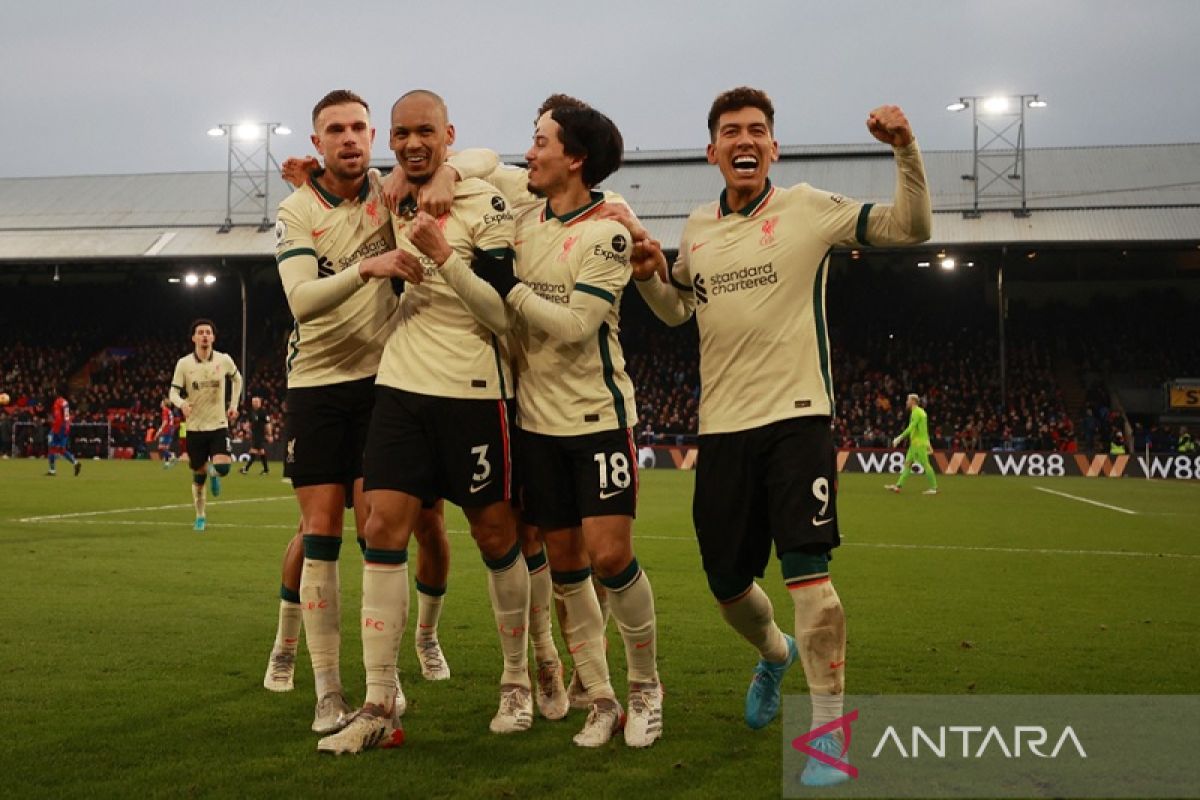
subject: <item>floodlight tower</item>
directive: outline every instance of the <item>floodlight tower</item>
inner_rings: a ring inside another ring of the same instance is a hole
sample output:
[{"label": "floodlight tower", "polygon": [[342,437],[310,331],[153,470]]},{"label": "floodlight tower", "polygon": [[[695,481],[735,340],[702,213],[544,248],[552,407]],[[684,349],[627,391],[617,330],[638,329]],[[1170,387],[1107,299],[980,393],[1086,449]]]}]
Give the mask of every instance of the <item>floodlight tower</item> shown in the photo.
[{"label": "floodlight tower", "polygon": [[956,112],[971,109],[973,122],[973,172],[961,176],[974,184],[974,200],[972,210],[964,213],[966,218],[978,218],[982,210],[1011,210],[1014,216],[1027,217],[1029,213],[1027,206],[1025,146],[1025,114],[1027,108],[1044,108],[1048,103],[1037,94],[964,96],[946,106],[948,111]]},{"label": "floodlight tower", "polygon": [[227,210],[225,220],[218,232],[227,233],[233,228],[233,213],[259,213],[258,232],[271,230],[269,191],[269,181],[273,167],[277,173],[280,168],[271,151],[272,136],[290,135],[291,130],[279,122],[243,122],[239,123],[221,123],[207,130],[209,136],[227,138]]}]

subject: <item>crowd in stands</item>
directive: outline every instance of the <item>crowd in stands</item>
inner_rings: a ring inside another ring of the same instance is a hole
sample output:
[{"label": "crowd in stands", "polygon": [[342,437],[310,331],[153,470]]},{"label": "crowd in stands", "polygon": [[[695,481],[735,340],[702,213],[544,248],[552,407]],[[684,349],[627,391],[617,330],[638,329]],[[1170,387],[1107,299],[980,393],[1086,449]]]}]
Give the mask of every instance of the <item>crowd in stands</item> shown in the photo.
[{"label": "crowd in stands", "polygon": [[[886,448],[907,423],[906,394],[917,391],[930,418],[930,437],[936,449],[979,450],[1104,451],[1126,431],[1127,420],[1112,401],[1104,377],[1118,371],[1143,371],[1155,380],[1200,370],[1200,340],[1184,336],[1167,347],[1141,324],[1105,325],[1115,345],[1110,351],[1105,337],[1086,334],[1097,309],[1010,310],[1006,341],[1004,398],[1000,388],[999,351],[994,317],[968,305],[937,295],[935,283],[927,294],[889,284],[893,276],[870,274],[830,281],[828,296],[835,403],[835,440],[842,447]],[[0,323],[0,390],[11,394],[11,404],[0,413],[0,438],[16,421],[43,423],[57,387],[69,384],[75,423],[102,423],[111,427],[114,446],[149,447],[148,430],[157,426],[176,360],[189,351],[186,328],[195,310],[175,308],[131,320],[106,320],[76,308],[78,324],[41,328],[18,309]],[[636,432],[639,444],[691,444],[697,439],[699,402],[698,337],[694,320],[672,330],[658,322],[632,290],[625,294],[621,334],[629,371],[637,390],[639,421]],[[252,327],[248,396],[262,396],[276,430],[280,430],[286,385],[284,370],[285,344],[291,321],[280,301]],[[1056,359],[1074,364],[1088,380],[1081,408],[1068,409],[1057,378]],[[1134,447],[1168,451],[1177,444],[1175,427],[1134,424]],[[240,341],[222,332],[217,348],[240,356]],[[28,445],[36,451],[45,438],[34,435]],[[234,436],[248,435],[241,422]]]}]

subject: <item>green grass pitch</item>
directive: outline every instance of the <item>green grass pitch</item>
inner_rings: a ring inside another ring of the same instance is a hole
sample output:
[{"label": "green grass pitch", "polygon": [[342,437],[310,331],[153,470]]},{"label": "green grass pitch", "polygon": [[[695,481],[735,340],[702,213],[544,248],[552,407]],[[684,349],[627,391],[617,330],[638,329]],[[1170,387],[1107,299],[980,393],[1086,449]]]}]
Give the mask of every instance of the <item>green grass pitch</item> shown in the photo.
[{"label": "green grass pitch", "polygon": [[[780,725],[751,733],[741,721],[742,699],[756,655],[724,626],[707,591],[690,525],[691,472],[645,471],[635,548],[654,585],[659,619],[660,670],[666,689],[664,738],[648,751],[629,750],[619,738],[596,752],[574,747],[569,740],[583,723],[583,711],[554,724],[538,719],[529,733],[500,737],[486,731],[496,705],[500,658],[487,598],[484,568],[457,510],[447,511],[454,559],[440,634],[454,675],[449,683],[424,683],[407,634],[399,658],[409,705],[404,748],[339,758],[318,755],[309,728],[314,697],[306,650],[301,650],[294,693],[273,695],[260,686],[276,623],[279,560],[298,518],[289,487],[273,476],[230,476],[220,500],[210,500],[208,532],[192,533],[187,471],[145,462],[87,462],[81,476],[43,477],[44,461],[0,461],[0,718],[0,791],[10,797],[617,797],[643,792],[682,797],[778,797],[780,789]],[[882,491],[883,476],[846,475],[840,481],[839,512],[844,541],[832,569],[849,618],[848,692],[854,693],[1194,693],[1200,685],[1200,527],[1198,482],[1048,478],[945,477],[939,497],[923,497],[918,476],[900,497]],[[343,551],[343,674],[352,704],[362,698],[361,644],[357,634],[362,560],[350,540]],[[764,581],[784,630],[792,630],[792,608],[774,562]],[[610,625],[610,656],[615,684],[624,695],[624,649]],[[784,684],[789,693],[804,692],[802,670],[795,669]],[[1081,497],[1137,513],[1086,504]]]}]

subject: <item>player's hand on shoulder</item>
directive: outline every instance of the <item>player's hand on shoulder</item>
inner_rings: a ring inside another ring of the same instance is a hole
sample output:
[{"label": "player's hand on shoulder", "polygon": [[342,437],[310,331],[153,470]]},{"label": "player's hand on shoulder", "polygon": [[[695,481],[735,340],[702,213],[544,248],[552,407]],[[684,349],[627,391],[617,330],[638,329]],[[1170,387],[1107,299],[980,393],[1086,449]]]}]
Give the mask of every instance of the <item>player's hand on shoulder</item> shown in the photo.
[{"label": "player's hand on shoulder", "polygon": [[628,205],[618,202],[605,202],[597,208],[594,219],[611,219],[622,225],[630,234],[635,243],[646,239],[649,235],[646,229]]},{"label": "player's hand on shoulder", "polygon": [[871,110],[867,120],[867,127],[872,136],[879,141],[894,147],[903,147],[909,145],[914,138],[910,124],[904,113],[897,105],[883,105]]},{"label": "player's hand on shoulder", "polygon": [[281,166],[281,173],[284,180],[296,188],[305,184],[313,172],[320,169],[320,162],[312,156],[304,157],[288,157]]},{"label": "player's hand on shoulder", "polygon": [[452,254],[452,250],[443,233],[441,226],[436,218],[422,210],[408,227],[406,232],[409,239],[419,251],[440,265],[444,263]]},{"label": "player's hand on shoulder", "polygon": [[401,168],[397,166],[386,176],[381,180],[380,191],[386,205],[389,210],[395,211],[400,201],[410,194],[411,188]]},{"label": "player's hand on shoulder", "polygon": [[458,177],[457,171],[447,164],[443,164],[435,172],[429,181],[420,187],[416,199],[420,210],[433,217],[438,218],[450,212],[453,201]]},{"label": "player's hand on shoulder", "polygon": [[668,282],[667,273],[668,265],[661,247],[661,243],[654,239],[648,237],[635,242],[630,259],[634,279],[641,281],[647,280],[656,274],[663,283]]}]

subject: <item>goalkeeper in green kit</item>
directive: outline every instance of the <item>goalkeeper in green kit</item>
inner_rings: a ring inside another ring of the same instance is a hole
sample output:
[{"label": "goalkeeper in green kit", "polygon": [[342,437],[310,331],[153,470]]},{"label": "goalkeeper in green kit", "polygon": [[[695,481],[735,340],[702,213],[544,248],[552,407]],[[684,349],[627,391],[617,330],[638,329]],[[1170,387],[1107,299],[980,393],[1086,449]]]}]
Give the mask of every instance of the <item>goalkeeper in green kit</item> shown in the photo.
[{"label": "goalkeeper in green kit", "polygon": [[892,443],[895,448],[906,438],[910,441],[904,460],[903,469],[896,483],[885,486],[891,492],[899,493],[910,474],[913,462],[920,464],[931,486],[923,493],[931,495],[938,493],[937,480],[929,461],[930,443],[928,429],[928,421],[926,413],[919,405],[920,397],[916,394],[908,394],[906,403],[906,407],[911,413],[909,424],[902,433],[893,439]]}]

